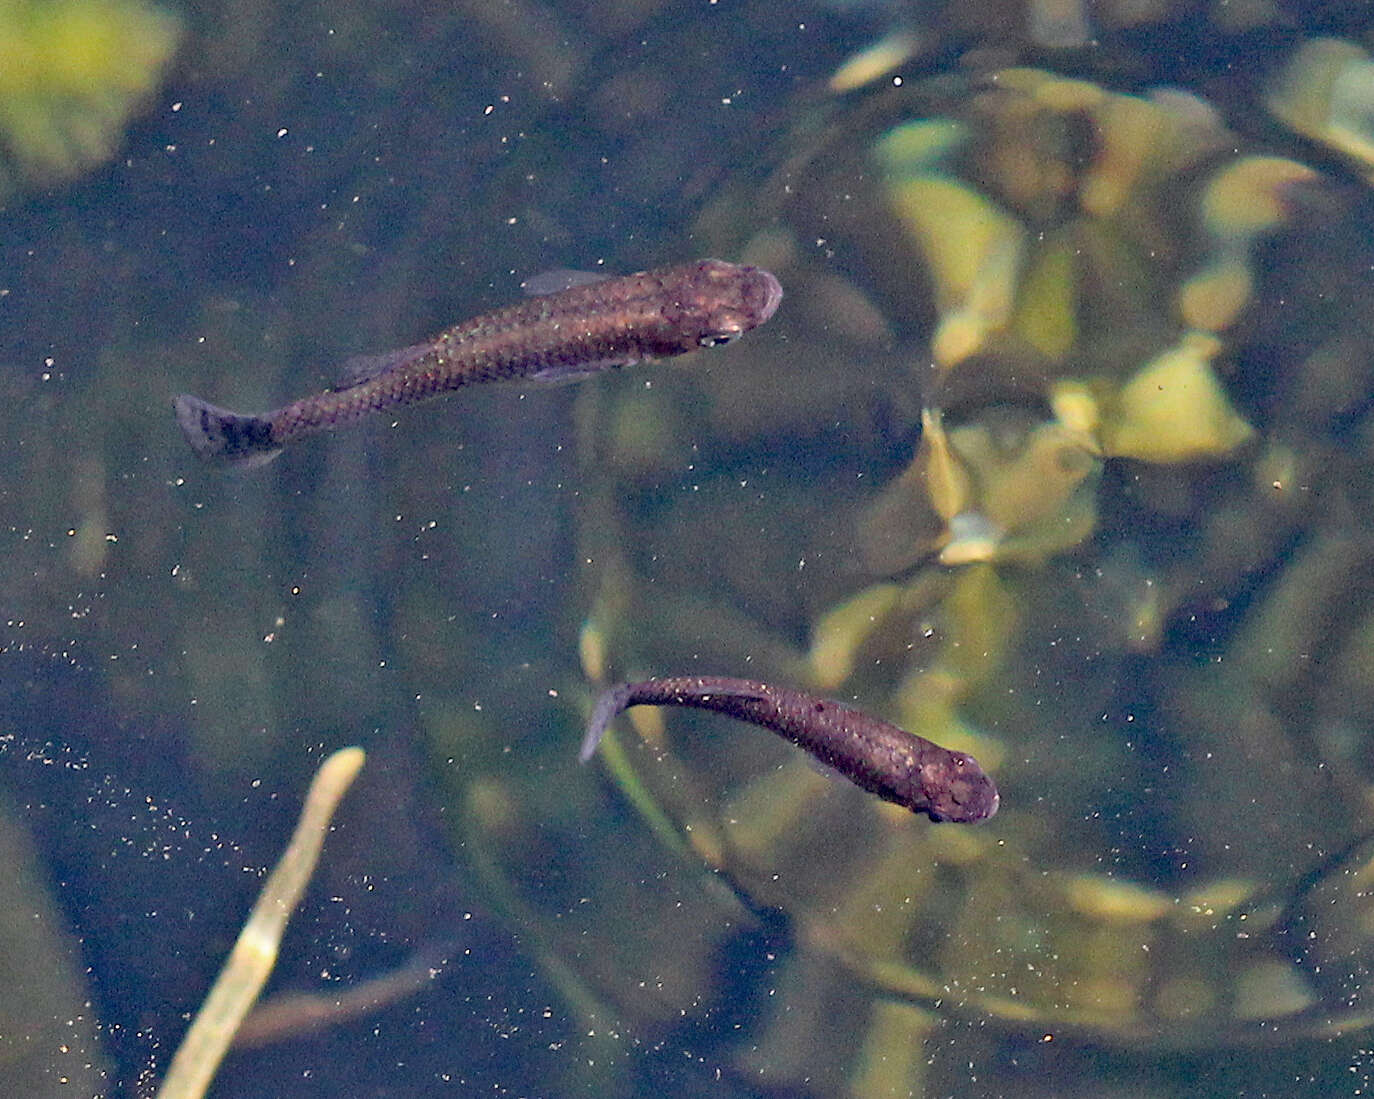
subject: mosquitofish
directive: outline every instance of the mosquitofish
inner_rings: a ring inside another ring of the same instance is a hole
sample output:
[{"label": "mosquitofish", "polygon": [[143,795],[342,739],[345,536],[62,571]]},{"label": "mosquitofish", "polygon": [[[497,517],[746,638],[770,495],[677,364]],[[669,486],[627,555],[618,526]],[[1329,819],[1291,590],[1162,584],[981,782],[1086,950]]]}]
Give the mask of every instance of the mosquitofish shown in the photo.
[{"label": "mosquitofish", "polygon": [[364,362],[336,387],[260,415],[240,415],[186,394],[174,399],[177,420],[192,447],[206,460],[245,467],[265,464],[289,444],[314,433],[348,425],[368,415],[432,398],[471,384],[505,380],[563,380],[726,343],[770,319],[782,298],[781,286],[772,274],[757,267],[709,259],[574,285],[472,319],[447,330],[427,342]]},{"label": "mosquitofish", "polygon": [[993,781],[970,754],[948,749],[859,710],[797,690],[741,679],[713,676],[679,676],[628,683],[605,691],[594,707],[579,757],[584,764],[595,752],[611,720],[626,709],[638,705],[679,705],[711,710],[773,730],[870,793],[936,821],[975,822],[989,818],[998,811],[999,794]]}]

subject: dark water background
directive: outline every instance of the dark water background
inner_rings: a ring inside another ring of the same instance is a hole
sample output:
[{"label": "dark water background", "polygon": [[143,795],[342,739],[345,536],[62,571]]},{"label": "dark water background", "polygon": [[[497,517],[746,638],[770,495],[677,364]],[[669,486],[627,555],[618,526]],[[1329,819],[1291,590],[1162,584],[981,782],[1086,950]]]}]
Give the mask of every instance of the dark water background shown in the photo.
[{"label": "dark water background", "polygon": [[[831,18],[805,32],[767,7],[514,5],[251,5],[185,11],[188,35],[169,77],[114,162],[71,186],[10,197],[3,214],[4,386],[11,408],[5,486],[4,780],[11,827],[32,835],[34,870],[69,930],[68,965],[87,987],[98,1046],[76,1040],[104,1071],[106,1094],[134,1094],[161,1072],[290,830],[307,780],[327,748],[362,743],[370,758],[288,937],[272,988],[314,988],[383,973],[437,942],[455,959],[435,990],[337,1030],[228,1060],[216,1094],[537,1094],[565,1073],[573,1024],[511,929],[492,915],[454,851],[422,726],[426,705],[481,713],[494,755],[553,740],[563,764],[549,781],[570,779],[576,714],[547,696],[576,678],[570,514],[580,475],[572,460],[571,389],[491,392],[396,430],[381,422],[249,478],[199,468],[175,430],[167,401],[182,389],[255,408],[326,384],[347,354],[400,345],[517,296],[521,279],[554,267],[636,269],[697,254],[688,225],[719,179],[748,170],[790,93],[825,71],[866,28]],[[397,638],[402,615],[427,624],[427,637]],[[39,1073],[63,1070],[50,1042]]]},{"label": "dark water background", "polygon": [[[269,993],[367,980],[433,949],[450,961],[431,986],[363,1018],[228,1058],[215,1095],[753,1094],[720,1052],[756,1007],[762,955],[788,947],[786,927],[765,927],[720,957],[722,980],[737,983],[738,1009],[609,1053],[569,1009],[526,935],[484,891],[459,840],[458,775],[511,772],[575,792],[596,782],[573,764],[579,721],[577,638],[585,606],[574,521],[591,471],[578,465],[576,388],[485,391],[306,445],[260,472],[239,477],[199,466],[174,427],[168,398],[180,390],[251,410],[321,387],[347,355],[404,345],[517,294],[521,279],[554,267],[632,270],[702,254],[696,218],[722,189],[746,190],[780,162],[829,72],[901,16],[902,8],[841,3],[242,5],[185,10],[187,35],[173,69],[113,162],[70,186],[12,194],[0,215],[0,386],[9,408],[1,483],[0,794],[16,872],[4,919],[21,924],[39,909],[68,971],[39,997],[42,976],[15,966],[16,1003],[57,1001],[28,1054],[16,1052],[14,1094],[59,1094],[51,1074],[69,1073],[82,1094],[141,1095],[161,1073],[293,824],[305,784],[328,749],[360,743],[370,755],[287,938]],[[1126,72],[1120,85],[1188,78],[1205,91],[1236,59],[1295,39],[1295,23],[1213,49],[1190,8],[1158,73]],[[1125,1054],[1089,1053],[1076,1062],[1061,1094],[1092,1094],[1098,1068],[1125,1094],[1145,1068]],[[1289,1063],[1271,1094],[1312,1094],[1345,1072],[1318,1061]],[[551,896],[577,898],[577,869],[555,845],[547,851]],[[898,469],[913,440],[909,422],[869,455],[871,470]],[[1304,32],[1349,33],[1364,17],[1338,6],[1311,16]],[[932,72],[988,33],[965,28],[923,57]],[[1148,1074],[1175,1087],[1197,1066],[1149,1064]],[[1219,1068],[1214,1093],[1260,1094]],[[1014,1042],[988,1071],[1019,1075]],[[763,455],[806,475],[805,454]],[[970,1072],[968,1096],[1004,1088]],[[628,375],[589,384],[634,387]],[[740,226],[738,244],[768,226]]]}]

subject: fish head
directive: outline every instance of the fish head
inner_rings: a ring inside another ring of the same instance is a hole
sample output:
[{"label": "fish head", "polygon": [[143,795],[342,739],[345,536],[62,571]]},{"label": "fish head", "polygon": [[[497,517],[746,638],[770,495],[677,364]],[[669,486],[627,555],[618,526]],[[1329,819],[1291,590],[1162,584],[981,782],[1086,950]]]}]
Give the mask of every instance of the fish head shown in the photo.
[{"label": "fish head", "polygon": [[942,751],[939,757],[920,766],[919,786],[921,793],[916,811],[926,813],[933,822],[947,821],[966,823],[987,819],[997,812],[1000,800],[996,785],[971,755],[957,751]]},{"label": "fish head", "polygon": [[682,269],[679,283],[673,290],[670,322],[677,332],[697,346],[708,347],[720,346],[764,323],[774,314],[783,295],[777,278],[762,268],[707,259]]}]

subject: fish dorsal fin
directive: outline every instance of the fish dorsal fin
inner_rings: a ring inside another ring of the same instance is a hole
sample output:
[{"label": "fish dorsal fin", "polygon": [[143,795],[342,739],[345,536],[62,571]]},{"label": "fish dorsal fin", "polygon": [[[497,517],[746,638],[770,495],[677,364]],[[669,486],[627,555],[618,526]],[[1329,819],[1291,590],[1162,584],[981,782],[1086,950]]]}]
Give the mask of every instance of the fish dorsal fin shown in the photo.
[{"label": "fish dorsal fin", "polygon": [[556,269],[534,275],[521,283],[521,289],[528,296],[542,296],[581,286],[604,281],[611,276],[598,272],[564,269]]},{"label": "fish dorsal fin", "polygon": [[433,348],[433,344],[418,344],[409,347],[373,355],[352,356],[344,362],[333,388],[337,391],[354,387],[374,379],[417,360]]}]

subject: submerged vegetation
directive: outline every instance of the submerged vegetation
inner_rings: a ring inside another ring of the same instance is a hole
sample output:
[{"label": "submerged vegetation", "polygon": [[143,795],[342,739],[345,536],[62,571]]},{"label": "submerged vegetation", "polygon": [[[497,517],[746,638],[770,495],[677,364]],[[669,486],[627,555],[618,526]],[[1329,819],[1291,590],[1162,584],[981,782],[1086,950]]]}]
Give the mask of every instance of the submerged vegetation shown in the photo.
[{"label": "submerged vegetation", "polygon": [[126,125],[145,105],[162,80],[181,36],[181,19],[169,11],[140,0],[2,0],[0,8],[0,190],[69,180],[108,160],[121,145]]},{"label": "submerged vegetation", "polygon": [[[702,225],[742,233],[744,255],[775,268],[790,294],[781,349],[760,348],[756,370],[790,399],[752,403],[747,426],[733,407],[737,378],[706,377],[660,397],[664,422],[689,423],[694,455],[750,443],[774,471],[811,446],[831,455],[794,485],[736,463],[693,476],[690,494],[664,493],[681,450],[617,450],[614,431],[588,438],[588,465],[615,474],[583,512],[583,557],[596,563],[592,608],[581,635],[585,671],[594,684],[659,673],[690,653],[702,674],[729,668],[806,678],[989,764],[1003,793],[1001,814],[978,833],[914,829],[774,753],[725,741],[694,720],[631,713],[638,741],[616,745],[607,769],[650,834],[732,884],[697,938],[660,945],[652,970],[681,977],[652,1001],[617,978],[603,951],[643,975],[645,961],[603,933],[613,892],[558,930],[584,960],[588,987],[652,1029],[731,994],[700,975],[736,923],[783,911],[798,948],[767,977],[778,997],[735,1064],[742,1077],[836,1094],[939,1094],[958,1089],[964,1066],[995,1054],[998,1033],[1122,1049],[1199,1049],[1324,1039],[1374,1024],[1357,996],[1372,950],[1358,935],[1367,797],[1374,774],[1355,746],[1374,724],[1369,685],[1368,512],[1371,254],[1365,202],[1337,168],[1303,161],[1299,145],[1243,139],[1202,96],[1173,89],[1134,94],[1035,68],[968,69],[854,95],[814,118],[773,177],[720,198]],[[1346,130],[1374,107],[1374,84],[1347,74],[1328,97],[1344,123],[1303,130],[1358,160]],[[864,489],[866,467],[891,462],[891,437],[864,417],[865,406],[905,412],[915,454],[880,487]],[[878,1071],[875,1052],[914,1044],[925,1054]],[[532,871],[512,841],[510,889]],[[856,1050],[821,1069],[807,1049]],[[1276,80],[1291,101],[1302,58]],[[1028,1069],[1017,1094],[1052,1094]],[[1360,46],[1333,52],[1358,74]],[[841,361],[851,388],[821,379]],[[674,872],[671,905],[693,888]],[[975,1021],[952,1039],[945,1019]]]},{"label": "submerged vegetation", "polygon": [[223,1057],[265,985],[276,962],[283,933],[312,876],[337,807],[365,762],[365,754],[358,747],[336,750],[320,766],[307,793],[292,839],[268,878],[220,974],[200,1008],[169,1067],[157,1099],[198,1099],[205,1094]]},{"label": "submerged vegetation", "polygon": [[[785,20],[763,0],[693,8],[637,0],[585,9],[464,2],[452,6],[244,5],[198,12],[167,149],[132,152],[113,195],[26,227],[13,204],[1,305],[15,335],[3,384],[16,436],[0,484],[12,508],[3,563],[12,719],[38,742],[5,755],[16,797],[39,824],[73,926],[71,982],[100,1023],[61,1038],[101,1071],[159,1064],[232,940],[289,803],[260,776],[303,776],[330,744],[365,742],[378,792],[320,866],[320,897],[286,938],[277,979],[289,1007],[258,1029],[280,1045],[224,1064],[224,1086],[278,1093],[308,1072],[338,1089],[425,1087],[448,1074],[473,1093],[691,1094],[691,1072],[712,1095],[1085,1094],[1259,1093],[1276,1071],[1326,1084],[1367,1071],[1368,881],[1374,648],[1374,327],[1369,318],[1370,17],[1364,6],[1323,5],[1320,25],[1303,27],[1294,3],[819,3]],[[528,276],[564,265],[623,273],[700,253],[776,269],[788,296],[769,326],[730,352],[552,391],[477,390],[457,408],[373,423],[235,479],[195,464],[168,418],[167,397],[185,388],[261,408],[329,384],[333,363],[413,341],[510,299]],[[976,757],[1001,789],[999,814],[973,830],[919,821],[817,772],[784,746],[678,710],[631,709],[585,770],[575,744],[598,687],[672,672],[737,675],[804,686]],[[13,185],[70,178],[110,153],[168,69],[182,21],[148,6],[67,2],[0,7],[0,38],[27,48],[0,73],[0,143]],[[381,971],[433,992],[352,1029],[339,1006]],[[462,992],[414,976],[435,940],[458,939]],[[65,787],[53,783],[51,742],[77,744]]]}]

